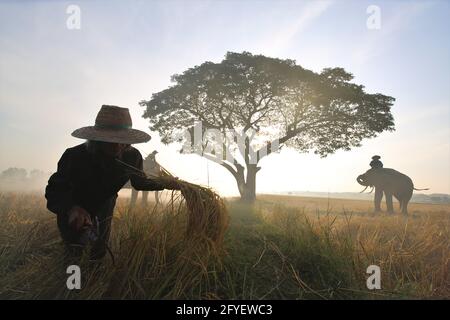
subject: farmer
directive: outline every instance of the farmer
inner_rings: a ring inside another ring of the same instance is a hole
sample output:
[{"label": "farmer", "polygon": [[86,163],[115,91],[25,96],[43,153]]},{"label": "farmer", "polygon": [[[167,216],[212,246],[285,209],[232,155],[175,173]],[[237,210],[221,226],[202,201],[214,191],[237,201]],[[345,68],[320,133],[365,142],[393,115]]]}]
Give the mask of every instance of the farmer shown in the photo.
[{"label": "farmer", "polygon": [[128,109],[115,106],[103,105],[97,115],[94,126],[83,127],[74,131],[71,136],[87,140],[86,142],[66,150],[58,162],[57,172],[50,177],[45,194],[48,209],[57,215],[57,225],[62,238],[71,253],[79,254],[87,244],[92,244],[92,258],[100,258],[105,255],[110,232],[112,216],[119,190],[130,180],[131,184],[136,190],[153,191],[174,187],[162,185],[143,176],[139,171],[131,168],[143,169],[143,160],[139,151],[131,146],[131,144],[146,142],[151,138],[147,133],[132,128],[132,121]]},{"label": "farmer", "polygon": [[376,168],[383,168],[383,164],[380,160],[381,157],[377,155],[376,155],[372,157],[372,161],[370,163],[370,167],[375,169]]}]

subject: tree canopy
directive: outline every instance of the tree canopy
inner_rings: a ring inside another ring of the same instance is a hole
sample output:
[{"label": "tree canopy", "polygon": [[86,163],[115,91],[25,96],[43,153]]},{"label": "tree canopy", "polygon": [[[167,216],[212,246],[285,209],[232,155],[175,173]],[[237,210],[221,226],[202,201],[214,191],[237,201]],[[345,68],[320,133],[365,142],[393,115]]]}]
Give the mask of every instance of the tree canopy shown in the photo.
[{"label": "tree canopy", "polygon": [[[150,100],[139,102],[145,107],[144,118],[149,119],[151,131],[158,131],[164,143],[176,142],[177,137],[174,132],[192,129],[196,122],[201,122],[203,130],[216,129],[222,132],[231,131],[245,137],[244,147],[234,146],[236,140],[223,141],[223,146],[231,154],[240,154],[242,158],[214,159],[228,169],[238,181],[238,187],[244,189],[247,182],[244,176],[244,168],[247,168],[247,181],[249,171],[258,171],[259,167],[253,165],[258,163],[261,158],[275,151],[271,146],[276,143],[280,146],[286,145],[302,152],[313,151],[323,157],[340,149],[348,150],[360,146],[362,139],[375,137],[381,132],[394,130],[394,120],[390,111],[395,98],[378,93],[372,94],[366,93],[363,86],[351,82],[353,76],[342,68],[327,68],[318,73],[303,68],[293,60],[272,58],[247,52],[237,53],[229,51],[220,63],[206,62],[178,74],[172,76],[173,85],[163,91],[153,94]],[[256,133],[251,136],[248,132]]]}]

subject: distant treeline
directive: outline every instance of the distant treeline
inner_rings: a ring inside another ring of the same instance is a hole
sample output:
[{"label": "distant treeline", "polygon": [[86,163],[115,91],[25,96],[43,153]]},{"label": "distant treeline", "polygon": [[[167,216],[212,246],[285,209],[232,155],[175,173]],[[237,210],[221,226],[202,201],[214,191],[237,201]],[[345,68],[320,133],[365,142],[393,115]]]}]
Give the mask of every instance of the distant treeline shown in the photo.
[{"label": "distant treeline", "polygon": [[0,173],[0,191],[32,191],[43,190],[47,183],[50,173],[46,173],[40,170],[34,169],[29,172],[25,169],[21,168],[8,168]]}]

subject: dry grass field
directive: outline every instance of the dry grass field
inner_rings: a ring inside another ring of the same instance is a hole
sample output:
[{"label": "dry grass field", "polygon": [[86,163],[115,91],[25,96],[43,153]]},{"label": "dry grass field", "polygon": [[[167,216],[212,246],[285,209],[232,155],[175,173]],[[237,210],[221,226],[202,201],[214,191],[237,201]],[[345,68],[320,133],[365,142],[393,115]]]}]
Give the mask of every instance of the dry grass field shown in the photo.
[{"label": "dry grass field", "polygon": [[[42,195],[3,193],[0,197],[0,299],[272,299],[450,299],[450,207],[442,205],[410,204],[410,216],[373,213],[372,202],[350,200],[270,195],[260,195],[252,208],[233,199],[226,199],[230,220],[223,248],[214,248],[207,239],[190,239],[185,236],[186,213],[184,208],[159,207],[137,208],[131,212],[127,208],[127,198],[120,198],[115,212],[110,246],[115,258],[115,264],[108,255],[100,262],[89,261],[87,255],[75,262],[66,257],[56,227],[55,216],[45,209],[45,200]],[[66,286],[66,267],[73,263],[80,265],[82,272],[82,290],[68,290]],[[366,268],[373,264],[381,268],[381,290],[368,290],[366,286]]]}]

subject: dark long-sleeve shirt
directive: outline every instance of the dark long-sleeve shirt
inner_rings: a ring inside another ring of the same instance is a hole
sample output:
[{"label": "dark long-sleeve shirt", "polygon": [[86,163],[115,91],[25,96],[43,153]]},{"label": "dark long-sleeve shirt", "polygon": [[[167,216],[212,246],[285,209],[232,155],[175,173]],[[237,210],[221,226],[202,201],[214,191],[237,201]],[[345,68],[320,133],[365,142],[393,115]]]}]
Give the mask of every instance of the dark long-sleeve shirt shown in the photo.
[{"label": "dark long-sleeve shirt", "polygon": [[[117,196],[118,191],[130,180],[132,186],[137,190],[142,190],[151,191],[164,189],[161,185],[151,180],[138,175],[131,174],[125,167],[114,160],[99,156],[89,152],[85,143],[67,149],[63,154],[58,163],[57,171],[49,179],[45,194],[47,201],[47,208],[51,211],[57,214],[66,214],[70,208],[75,205],[82,207],[91,214],[95,214],[96,210],[109,199]],[[140,152],[136,149],[130,146],[122,155],[119,159],[129,165],[142,170],[143,164],[143,160]]]}]

